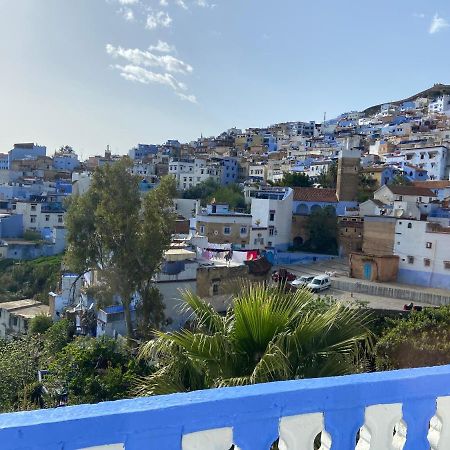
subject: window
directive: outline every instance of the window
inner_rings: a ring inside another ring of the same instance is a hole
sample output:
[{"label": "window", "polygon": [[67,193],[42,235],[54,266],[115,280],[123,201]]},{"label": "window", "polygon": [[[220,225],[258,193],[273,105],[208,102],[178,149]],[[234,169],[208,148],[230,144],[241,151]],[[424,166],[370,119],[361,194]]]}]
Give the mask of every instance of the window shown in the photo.
[{"label": "window", "polygon": [[30,218],[30,222],[32,223],[36,223],[36,215],[31,215]]},{"label": "window", "polygon": [[269,227],[269,235],[272,236],[274,235],[274,227]]},{"label": "window", "polygon": [[424,261],[424,266],[428,267],[432,264],[431,263],[430,259],[425,258]]},{"label": "window", "polygon": [[418,202],[422,202],[422,197],[418,197]]},{"label": "window", "polygon": [[212,294],[214,295],[218,295],[219,293],[219,285],[218,283],[214,283],[212,286]]},{"label": "window", "polygon": [[247,234],[247,227],[241,227],[240,230],[240,234],[244,235]]},{"label": "window", "polygon": [[414,258],[413,256],[409,256],[407,257],[408,263],[409,264],[414,264]]},{"label": "window", "polygon": [[58,215],[58,223],[62,223],[63,221],[63,216],[62,215]]},{"label": "window", "polygon": [[50,219],[50,215],[45,215],[45,220],[47,223]]},{"label": "window", "polygon": [[231,230],[230,227],[227,226],[223,228],[223,234],[225,235],[229,235],[231,234]]},{"label": "window", "polygon": [[407,228],[411,229],[412,227],[412,223],[408,223],[408,224]]},{"label": "window", "polygon": [[432,243],[430,242],[426,242],[426,247],[427,249],[431,249],[432,247]]},{"label": "window", "polygon": [[272,209],[269,214],[269,221],[274,221],[275,213],[274,209],[273,211]]},{"label": "window", "polygon": [[18,318],[17,317],[13,317],[13,326],[17,326],[18,322]]},{"label": "window", "polygon": [[[267,245],[268,243],[268,247],[272,247],[272,242],[270,241],[268,241]],[[450,265],[450,262],[449,263]]]},{"label": "window", "polygon": [[444,269],[449,270],[450,270],[450,261],[444,261]]},{"label": "window", "polygon": [[36,211],[37,204],[36,206],[36,204],[31,204],[31,211]]},{"label": "window", "polygon": [[205,225],[204,227],[203,225],[199,227],[199,232],[202,234],[206,233],[205,232]]}]

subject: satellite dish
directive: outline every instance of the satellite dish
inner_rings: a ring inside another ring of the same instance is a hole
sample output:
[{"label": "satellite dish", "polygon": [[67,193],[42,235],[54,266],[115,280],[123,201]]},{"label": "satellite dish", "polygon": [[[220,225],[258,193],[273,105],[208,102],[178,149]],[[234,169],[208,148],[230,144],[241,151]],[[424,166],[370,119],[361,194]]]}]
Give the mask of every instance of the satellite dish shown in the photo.
[{"label": "satellite dish", "polygon": [[394,213],[395,217],[400,218],[404,215],[405,211],[402,209],[396,209]]}]

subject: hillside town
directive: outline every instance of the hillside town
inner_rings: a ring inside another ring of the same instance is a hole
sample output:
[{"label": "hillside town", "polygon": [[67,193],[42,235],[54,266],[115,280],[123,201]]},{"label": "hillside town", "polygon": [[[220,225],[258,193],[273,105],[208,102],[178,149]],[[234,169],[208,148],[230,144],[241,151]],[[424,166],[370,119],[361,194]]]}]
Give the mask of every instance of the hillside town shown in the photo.
[{"label": "hillside town", "polygon": [[[352,111],[322,122],[289,122],[244,130],[232,128],[215,137],[201,137],[189,143],[169,140],[163,144],[139,144],[128,151],[131,173],[139,177],[139,190],[143,196],[156,187],[162,177],[169,175],[175,179],[177,191],[173,204],[176,220],[171,243],[153,280],[164,300],[167,329],[180,329],[188,318],[179,311],[180,291],[188,289],[207,299],[217,311],[226,311],[230,295],[226,280],[239,278],[262,281],[278,276],[294,281],[304,274],[310,283],[315,275],[327,275],[337,287],[344,277],[373,285],[387,283],[392,287],[418,286],[445,297],[450,289],[450,86],[436,84],[430,89],[404,100],[375,106],[360,112]],[[16,143],[11,150],[0,153],[0,259],[29,260],[62,254],[67,246],[65,221],[68,199],[88,192],[96,168],[121,161],[124,156],[112,154],[108,147],[103,154],[80,161],[75,149],[65,145],[53,152],[36,143]],[[125,335],[124,310],[119,304],[98,308],[88,288],[96,282],[91,271],[80,276],[63,269],[60,281],[49,294],[49,305],[29,299],[0,304],[0,337],[7,337],[26,332],[28,319],[45,312],[55,321],[68,314],[75,315],[80,333],[84,333],[82,317],[88,310],[96,311],[96,325],[90,334],[114,336]],[[222,188],[232,186],[242,199],[241,203],[232,205],[214,198],[203,198],[197,193],[209,183]],[[331,215],[331,241],[321,247],[311,235],[312,220],[326,221],[321,212]]]}]

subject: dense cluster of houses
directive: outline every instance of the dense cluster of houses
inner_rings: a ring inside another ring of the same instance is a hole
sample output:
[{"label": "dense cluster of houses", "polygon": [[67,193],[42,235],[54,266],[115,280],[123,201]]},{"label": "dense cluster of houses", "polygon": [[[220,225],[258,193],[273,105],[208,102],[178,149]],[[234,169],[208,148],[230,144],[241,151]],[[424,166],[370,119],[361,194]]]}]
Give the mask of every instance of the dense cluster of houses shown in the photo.
[{"label": "dense cluster of houses", "polygon": [[[375,106],[362,112],[352,111],[322,122],[285,122],[262,128],[230,129],[215,137],[203,137],[188,143],[170,140],[161,145],[139,144],[127,154],[133,161],[132,172],[141,178],[140,188],[143,193],[153,188],[164,174],[175,177],[179,195],[173,202],[178,218],[173,243],[155,280],[166,302],[167,327],[179,327],[185,319],[177,305],[180,289],[191,289],[206,298],[219,310],[225,310],[232,287],[228,280],[245,277],[260,280],[268,278],[272,265],[285,261],[304,263],[322,256],[287,252],[309,240],[307,221],[313,212],[326,207],[337,215],[339,255],[349,258],[350,276],[372,281],[405,283],[450,290],[450,86],[436,85],[433,88],[404,101]],[[22,142],[0,157],[0,258],[28,259],[63,252],[65,245],[65,196],[87,192],[94,168],[120,160],[121,156],[112,155],[108,148],[103,156],[92,156],[82,162],[70,147],[62,147],[50,157],[43,146]],[[80,278],[73,287],[74,274],[64,274],[58,292],[50,294],[50,313],[56,319],[68,309],[79,318],[79,328],[83,328],[82,314],[96,302],[86,294],[93,277]],[[205,206],[197,199],[183,198],[182,192],[211,179],[223,186],[237,183],[243,191],[247,209],[234,210],[228,205],[215,202]],[[123,312],[118,305],[98,312],[96,333],[114,335],[123,333]],[[312,181],[312,187],[276,187],[286,174],[306,174]],[[321,180],[334,164],[337,169],[336,188],[322,187]],[[358,201],[362,178],[371,182],[372,194],[367,201]]]}]

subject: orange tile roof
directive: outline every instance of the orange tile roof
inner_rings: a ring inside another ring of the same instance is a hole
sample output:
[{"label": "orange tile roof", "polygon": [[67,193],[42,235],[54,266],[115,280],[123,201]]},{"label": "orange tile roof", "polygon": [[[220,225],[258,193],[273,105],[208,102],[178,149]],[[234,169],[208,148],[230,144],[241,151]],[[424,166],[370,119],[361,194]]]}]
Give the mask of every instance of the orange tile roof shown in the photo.
[{"label": "orange tile roof", "polygon": [[299,187],[295,187],[294,192],[293,201],[315,202],[319,202],[336,203],[338,202],[335,189],[325,188]]}]

